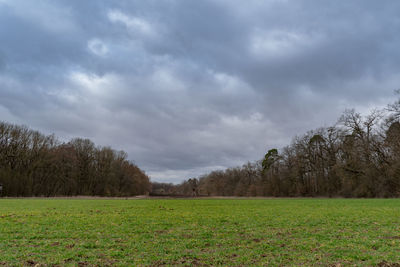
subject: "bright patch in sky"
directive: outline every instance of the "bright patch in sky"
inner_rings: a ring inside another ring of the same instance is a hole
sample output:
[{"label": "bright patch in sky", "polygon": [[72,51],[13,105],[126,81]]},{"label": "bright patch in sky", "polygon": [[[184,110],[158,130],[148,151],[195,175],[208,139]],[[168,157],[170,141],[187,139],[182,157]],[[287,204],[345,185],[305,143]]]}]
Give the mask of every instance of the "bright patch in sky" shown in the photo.
[{"label": "bright patch in sky", "polygon": [[108,51],[108,47],[102,41],[98,39],[91,39],[88,43],[88,47],[90,51],[96,55],[100,56],[104,56],[107,55]]},{"label": "bright patch in sky", "polygon": [[154,34],[152,26],[148,23],[145,19],[128,15],[118,10],[113,10],[108,12],[108,17],[110,21],[116,23],[120,23],[124,25],[130,30],[144,34],[149,35],[150,35]]}]

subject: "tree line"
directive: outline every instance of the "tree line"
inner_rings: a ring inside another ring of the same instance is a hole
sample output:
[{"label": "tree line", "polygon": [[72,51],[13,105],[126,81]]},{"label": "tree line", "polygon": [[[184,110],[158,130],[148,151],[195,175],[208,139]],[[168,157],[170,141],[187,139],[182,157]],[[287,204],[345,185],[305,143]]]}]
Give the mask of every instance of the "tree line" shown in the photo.
[{"label": "tree line", "polygon": [[90,139],[75,138],[68,142],[61,142],[53,135],[46,135],[23,126],[15,125],[0,121],[0,183],[3,189],[2,196],[73,196],[80,195],[103,196],[129,196],[149,193],[151,188],[149,177],[138,167],[127,159],[127,154],[123,151],[116,151],[108,147],[98,147]]},{"label": "tree line", "polygon": [[400,197],[400,99],[381,110],[374,109],[367,115],[362,115],[354,110],[346,110],[335,125],[310,131],[303,135],[295,137],[289,145],[279,150],[274,148],[270,149],[261,160],[238,167],[215,171],[203,176],[185,181],[181,184],[172,187],[166,183],[164,192],[170,194],[194,195],[213,196],[260,196],[293,197],[301,196],[308,197]]},{"label": "tree line", "polygon": [[362,115],[354,110],[346,110],[334,126],[316,129],[295,137],[289,145],[279,150],[275,148],[270,149],[261,160],[238,167],[215,171],[200,177],[189,179],[178,185],[150,182],[149,177],[138,167],[127,159],[127,154],[123,151],[116,151],[108,147],[99,147],[88,139],[75,138],[68,142],[61,142],[53,135],[45,135],[26,127],[0,122],[0,181],[3,196],[73,196],[78,195],[113,196],[129,196],[142,194],[186,196],[261,196],[294,197],[300,196],[315,197],[319,196],[334,197],[400,197],[400,99],[381,110],[374,109],[368,115]]}]

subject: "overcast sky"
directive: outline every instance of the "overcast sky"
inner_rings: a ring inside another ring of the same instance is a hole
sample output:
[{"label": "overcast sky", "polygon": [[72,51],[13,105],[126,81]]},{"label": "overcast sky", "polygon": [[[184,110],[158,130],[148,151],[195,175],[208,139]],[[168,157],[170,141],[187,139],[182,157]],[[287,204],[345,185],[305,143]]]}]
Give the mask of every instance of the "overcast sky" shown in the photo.
[{"label": "overcast sky", "polygon": [[252,0],[145,0],[130,1],[74,0],[44,1],[0,0],[0,120],[25,125],[45,133],[54,133],[64,141],[74,137],[89,138],[97,144],[125,150],[133,161],[149,175],[153,181],[177,182],[217,169],[239,165],[260,159],[269,148],[286,146],[294,136],[315,128],[334,124],[345,108],[354,108],[363,111],[392,102],[394,89],[400,88],[400,1],[357,0],[352,1]]}]

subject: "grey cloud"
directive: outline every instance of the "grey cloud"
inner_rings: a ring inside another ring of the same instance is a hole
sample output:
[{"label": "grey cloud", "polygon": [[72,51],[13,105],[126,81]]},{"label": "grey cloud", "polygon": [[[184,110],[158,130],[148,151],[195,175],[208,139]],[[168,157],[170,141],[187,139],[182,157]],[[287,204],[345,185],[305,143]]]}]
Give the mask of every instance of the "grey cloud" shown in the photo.
[{"label": "grey cloud", "polygon": [[353,1],[349,2],[295,1],[210,1],[83,1],[75,0],[30,2],[15,0],[1,0],[0,8],[0,117],[18,123],[23,123],[48,133],[53,132],[64,140],[76,136],[88,137],[100,144],[126,150],[131,158],[157,180],[176,182],[218,168],[232,166],[259,159],[268,148],[285,146],[294,135],[316,127],[332,124],[344,109],[350,107],[363,108],[382,104],[392,96],[392,91],[398,87],[400,65],[398,48],[400,44],[398,16],[400,5],[397,1]]}]

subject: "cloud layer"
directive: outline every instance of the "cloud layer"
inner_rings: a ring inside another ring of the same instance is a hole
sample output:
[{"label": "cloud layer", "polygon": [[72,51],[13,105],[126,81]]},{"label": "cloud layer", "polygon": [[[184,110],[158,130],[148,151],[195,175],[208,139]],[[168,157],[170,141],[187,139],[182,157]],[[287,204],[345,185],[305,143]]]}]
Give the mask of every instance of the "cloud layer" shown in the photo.
[{"label": "cloud layer", "polygon": [[268,148],[284,146],[295,135],[315,127],[331,125],[345,108],[354,107],[363,110],[389,102],[393,92],[400,85],[400,54],[397,49],[400,45],[400,2],[394,1],[298,1],[271,0],[228,1],[224,0],[202,1],[82,1],[76,0],[44,1],[0,0],[0,119],[14,123],[24,124],[47,133],[54,133],[66,140],[74,136],[87,137],[98,143],[127,151],[130,157],[156,181],[177,182],[215,169],[238,165],[261,158]]}]

